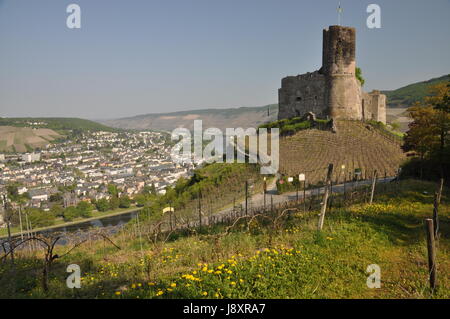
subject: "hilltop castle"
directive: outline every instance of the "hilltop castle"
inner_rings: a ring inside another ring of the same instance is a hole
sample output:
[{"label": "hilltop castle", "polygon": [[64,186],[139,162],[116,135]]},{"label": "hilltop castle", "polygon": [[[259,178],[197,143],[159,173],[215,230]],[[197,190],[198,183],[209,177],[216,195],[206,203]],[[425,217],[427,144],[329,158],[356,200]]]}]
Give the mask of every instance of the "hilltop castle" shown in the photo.
[{"label": "hilltop castle", "polygon": [[279,94],[279,108],[278,119],[290,118],[304,115],[310,111],[321,117],[328,116],[335,119],[368,120],[373,120],[386,123],[386,96],[375,90],[370,93],[363,92],[359,81],[355,76],[356,64],[355,54],[356,32],[355,28],[339,26],[331,26],[323,31],[322,68],[317,71],[296,76],[290,76],[283,78]]}]

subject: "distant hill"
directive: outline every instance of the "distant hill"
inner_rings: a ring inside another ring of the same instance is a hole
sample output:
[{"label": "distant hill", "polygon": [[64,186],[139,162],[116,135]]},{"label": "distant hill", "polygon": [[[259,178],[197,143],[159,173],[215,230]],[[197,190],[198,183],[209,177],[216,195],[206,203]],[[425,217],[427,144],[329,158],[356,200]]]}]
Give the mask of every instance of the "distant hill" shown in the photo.
[{"label": "distant hill", "polygon": [[93,121],[77,118],[10,118],[0,118],[0,126],[28,127],[39,128],[46,128],[54,130],[78,130],[101,131],[115,131],[115,129]]},{"label": "distant hill", "polygon": [[114,127],[125,129],[151,129],[156,130],[171,131],[175,128],[180,127],[184,127],[193,130],[194,120],[200,119],[203,120],[203,127],[215,127],[223,130],[228,127],[257,127],[264,123],[276,120],[278,115],[278,104],[272,104],[267,106],[255,107],[247,107],[220,109],[210,109],[186,111],[177,112],[140,115],[132,117],[110,120],[102,120],[101,123]]},{"label": "distant hill", "polygon": [[42,148],[54,141],[62,137],[63,136],[51,129],[45,128],[16,127],[13,126],[0,126],[0,152],[29,152],[34,150],[37,148]]},{"label": "distant hill", "polygon": [[446,82],[450,81],[450,74],[438,78],[434,78],[427,81],[424,81],[408,85],[404,87],[394,90],[383,91],[381,92],[387,96],[387,101],[388,107],[393,108],[397,108],[399,107],[403,108],[412,106],[416,101],[422,101],[425,96],[429,95],[428,87],[442,82]]}]

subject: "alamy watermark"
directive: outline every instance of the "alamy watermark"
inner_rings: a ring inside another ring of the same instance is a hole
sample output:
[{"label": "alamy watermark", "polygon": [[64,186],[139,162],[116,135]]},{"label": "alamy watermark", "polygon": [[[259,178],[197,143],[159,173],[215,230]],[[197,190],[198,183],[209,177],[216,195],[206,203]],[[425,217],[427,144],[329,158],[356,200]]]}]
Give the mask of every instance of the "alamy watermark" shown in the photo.
[{"label": "alamy watermark", "polygon": [[367,277],[366,283],[367,287],[372,289],[375,288],[381,288],[381,269],[379,265],[375,264],[372,264],[367,267],[366,272],[371,274]]},{"label": "alamy watermark", "polygon": [[[203,131],[202,120],[194,120],[193,141],[191,132],[186,128],[178,128],[173,131],[171,136],[172,141],[179,140],[179,142],[172,148],[171,153],[172,160],[177,164],[192,163],[198,164],[203,162],[210,163],[216,162],[221,163],[245,163],[247,159],[249,163],[259,163],[261,166],[260,174],[277,174],[279,166],[279,128],[271,128],[269,134],[267,128],[248,128],[244,130],[243,128],[226,128],[225,135],[219,128],[209,128]],[[268,140],[270,138],[270,155],[268,148]],[[204,141],[212,141],[204,147]]]},{"label": "alamy watermark", "polygon": [[71,274],[67,277],[66,282],[67,287],[71,289],[77,288],[77,289],[81,288],[81,269],[79,265],[75,264],[72,264],[67,267],[66,271]]},{"label": "alamy watermark", "polygon": [[369,4],[366,10],[368,14],[369,12],[370,14],[366,20],[366,24],[369,29],[374,29],[374,28],[378,29],[381,28],[381,7],[377,4]]}]

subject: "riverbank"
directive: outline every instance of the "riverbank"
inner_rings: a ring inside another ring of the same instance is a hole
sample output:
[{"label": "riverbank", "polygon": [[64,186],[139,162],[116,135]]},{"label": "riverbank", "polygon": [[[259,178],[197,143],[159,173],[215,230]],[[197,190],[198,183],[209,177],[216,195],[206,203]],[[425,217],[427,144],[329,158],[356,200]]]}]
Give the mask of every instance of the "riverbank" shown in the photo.
[{"label": "riverbank", "polygon": [[[141,207],[133,206],[129,208],[118,209],[111,211],[102,212],[96,211],[92,211],[92,216],[88,218],[78,218],[70,222],[66,222],[62,219],[58,219],[53,225],[39,228],[33,229],[33,232],[38,232],[51,230],[57,228],[76,225],[94,220],[97,220],[137,211],[142,209]],[[11,230],[11,235],[15,236],[27,233],[25,231],[20,232],[20,227],[12,227]],[[8,238],[7,230],[6,228],[0,230],[0,239]]]}]

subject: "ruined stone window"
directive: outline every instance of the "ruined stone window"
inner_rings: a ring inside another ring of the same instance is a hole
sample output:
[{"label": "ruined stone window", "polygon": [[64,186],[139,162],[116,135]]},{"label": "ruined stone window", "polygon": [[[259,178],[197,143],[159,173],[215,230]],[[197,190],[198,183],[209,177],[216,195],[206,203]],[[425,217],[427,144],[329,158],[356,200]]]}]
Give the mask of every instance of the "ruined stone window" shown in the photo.
[{"label": "ruined stone window", "polygon": [[296,101],[302,101],[302,97],[298,97],[297,96]]}]

